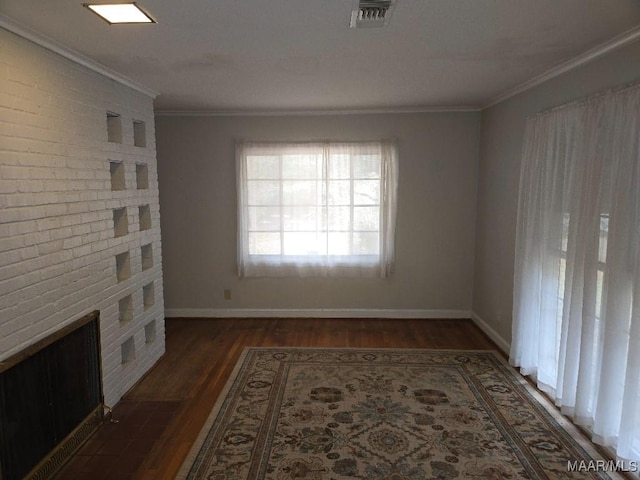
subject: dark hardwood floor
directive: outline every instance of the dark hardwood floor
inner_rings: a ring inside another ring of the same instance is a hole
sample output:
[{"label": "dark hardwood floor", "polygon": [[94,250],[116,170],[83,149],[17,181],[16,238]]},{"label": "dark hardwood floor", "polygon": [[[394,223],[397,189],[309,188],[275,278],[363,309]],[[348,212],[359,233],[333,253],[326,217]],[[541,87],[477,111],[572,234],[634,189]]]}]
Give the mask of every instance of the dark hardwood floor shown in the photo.
[{"label": "dark hardwood floor", "polygon": [[134,479],[169,480],[174,478],[245,346],[299,346],[322,347],[487,349],[500,349],[469,320],[299,319],[168,319],[166,325],[166,353],[153,368],[113,409],[113,418],[119,423],[105,423],[85,444],[59,475],[59,479],[123,480]]}]

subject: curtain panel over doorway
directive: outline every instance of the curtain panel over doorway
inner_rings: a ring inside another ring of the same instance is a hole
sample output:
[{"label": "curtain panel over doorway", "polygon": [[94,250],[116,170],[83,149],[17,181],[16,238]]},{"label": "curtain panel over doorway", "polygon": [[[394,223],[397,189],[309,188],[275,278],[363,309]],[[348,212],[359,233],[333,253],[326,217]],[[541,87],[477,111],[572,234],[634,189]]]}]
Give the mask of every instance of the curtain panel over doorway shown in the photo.
[{"label": "curtain panel over doorway", "polygon": [[620,459],[640,461],[640,83],[606,92],[532,116],[527,121],[524,140],[517,225],[512,344],[509,361],[526,375],[534,375],[539,387],[553,397],[564,413],[592,431],[595,442],[614,448]]}]

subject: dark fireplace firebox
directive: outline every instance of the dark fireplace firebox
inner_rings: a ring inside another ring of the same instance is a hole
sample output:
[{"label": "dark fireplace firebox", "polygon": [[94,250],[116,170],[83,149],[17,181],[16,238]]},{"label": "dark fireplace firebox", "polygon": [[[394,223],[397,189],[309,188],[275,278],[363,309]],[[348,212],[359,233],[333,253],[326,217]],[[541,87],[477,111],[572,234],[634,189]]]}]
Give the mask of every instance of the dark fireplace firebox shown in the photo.
[{"label": "dark fireplace firebox", "polygon": [[0,363],[0,480],[37,479],[47,479],[52,477],[77,449],[102,422],[104,409],[101,374],[99,327],[99,312],[95,311]]}]

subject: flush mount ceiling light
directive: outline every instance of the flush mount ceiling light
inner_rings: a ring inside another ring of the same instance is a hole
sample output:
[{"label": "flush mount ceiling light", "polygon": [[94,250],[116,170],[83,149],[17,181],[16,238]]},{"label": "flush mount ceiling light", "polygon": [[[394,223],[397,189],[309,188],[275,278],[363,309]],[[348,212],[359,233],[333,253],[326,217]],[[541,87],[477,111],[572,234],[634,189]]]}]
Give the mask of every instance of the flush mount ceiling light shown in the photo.
[{"label": "flush mount ceiling light", "polygon": [[128,3],[103,3],[97,4],[85,3],[83,5],[98,15],[103,19],[110,24],[127,24],[150,23],[157,23],[133,1]]}]

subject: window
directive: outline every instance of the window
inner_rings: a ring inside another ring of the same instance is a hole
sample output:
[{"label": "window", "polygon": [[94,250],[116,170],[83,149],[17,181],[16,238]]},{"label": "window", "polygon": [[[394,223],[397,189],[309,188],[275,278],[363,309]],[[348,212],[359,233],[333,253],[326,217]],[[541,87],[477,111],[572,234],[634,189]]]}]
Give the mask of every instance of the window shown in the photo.
[{"label": "window", "polygon": [[397,151],[391,142],[345,143],[254,143],[240,142],[237,149],[239,206],[239,275],[244,276],[388,276],[391,270],[393,258],[397,179]]},{"label": "window", "polygon": [[[602,333],[603,294],[604,278],[606,263],[609,213],[600,213],[599,218],[599,237],[597,243],[597,252],[592,252],[597,255],[597,261],[594,261],[595,269],[595,297],[592,318],[592,336],[594,340],[583,347],[589,348],[594,356],[598,355]],[[556,364],[562,348],[562,335],[563,323],[568,321],[563,317],[568,311],[564,312],[565,296],[571,293],[566,291],[573,287],[567,281],[567,262],[570,225],[570,213],[563,213],[561,247],[559,259],[557,296],[558,300],[556,316],[556,326],[555,349],[553,353],[553,360]],[[576,241],[570,243],[575,246]],[[568,276],[573,279],[573,274]]]},{"label": "window", "polygon": [[[604,273],[606,265],[606,258],[609,217],[609,213],[600,213],[600,219],[598,249],[598,254],[596,284],[595,317],[596,325],[598,328],[602,313],[602,304],[604,277]],[[558,324],[558,342],[560,337],[560,327],[562,322],[562,318],[566,281],[567,251],[569,240],[569,231],[570,213],[564,213],[563,218],[561,247],[559,260],[560,264],[559,270],[557,322]]]}]

